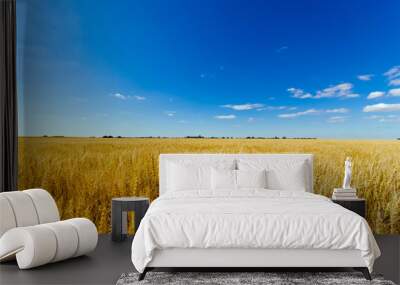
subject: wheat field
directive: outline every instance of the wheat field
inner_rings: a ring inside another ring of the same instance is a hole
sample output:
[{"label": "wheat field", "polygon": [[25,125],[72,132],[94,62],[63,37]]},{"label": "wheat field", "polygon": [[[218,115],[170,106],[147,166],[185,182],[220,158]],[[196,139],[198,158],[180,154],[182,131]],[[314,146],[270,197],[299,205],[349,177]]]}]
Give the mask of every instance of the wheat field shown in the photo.
[{"label": "wheat field", "polygon": [[90,218],[97,226],[100,233],[110,232],[110,206],[112,197],[123,196],[146,196],[153,200],[158,196],[158,158],[161,153],[314,153],[314,192],[330,197],[334,187],[340,187],[343,177],[343,163],[347,155],[353,158],[353,178],[352,185],[358,189],[358,195],[367,199],[367,219],[374,232],[380,234],[400,234],[400,141],[344,140],[254,139],[167,139],[115,138],[111,139],[93,138],[55,138],[19,137],[19,189],[39,187],[46,189],[52,194],[56,201],[63,219],[80,216]]}]

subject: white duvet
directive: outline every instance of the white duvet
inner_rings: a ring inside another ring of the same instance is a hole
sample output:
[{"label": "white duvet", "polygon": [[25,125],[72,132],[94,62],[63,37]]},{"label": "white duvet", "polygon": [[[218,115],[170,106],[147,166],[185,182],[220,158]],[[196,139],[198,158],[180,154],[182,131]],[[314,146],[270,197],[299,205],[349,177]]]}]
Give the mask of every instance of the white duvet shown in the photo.
[{"label": "white duvet", "polygon": [[249,189],[240,191],[211,193],[192,191],[173,192],[165,194],[154,201],[142,221],[135,235],[132,246],[132,261],[136,269],[141,273],[152,258],[155,249],[176,248],[255,248],[326,249],[359,249],[367,267],[372,271],[374,260],[381,254],[366,220],[354,213],[332,202],[328,198],[318,195],[305,192]]}]

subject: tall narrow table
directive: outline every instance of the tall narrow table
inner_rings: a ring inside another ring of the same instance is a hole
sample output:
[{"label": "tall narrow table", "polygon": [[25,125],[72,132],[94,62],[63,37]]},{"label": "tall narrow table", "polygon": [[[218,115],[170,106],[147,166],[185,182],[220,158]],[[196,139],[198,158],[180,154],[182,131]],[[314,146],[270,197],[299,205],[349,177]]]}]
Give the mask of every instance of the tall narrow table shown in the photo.
[{"label": "tall narrow table", "polygon": [[135,215],[134,222],[136,231],[139,226],[140,222],[144,216],[149,206],[149,199],[144,197],[120,197],[116,198],[112,198],[111,212],[112,228],[112,241],[122,241],[126,239],[127,235],[127,214],[129,211],[133,211]]}]

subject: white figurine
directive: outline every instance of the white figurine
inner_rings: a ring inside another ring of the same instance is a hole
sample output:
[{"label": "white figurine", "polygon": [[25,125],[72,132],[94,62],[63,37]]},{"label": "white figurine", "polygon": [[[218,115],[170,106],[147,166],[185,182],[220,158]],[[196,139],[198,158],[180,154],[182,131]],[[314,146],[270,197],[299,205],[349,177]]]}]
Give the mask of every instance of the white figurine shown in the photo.
[{"label": "white figurine", "polygon": [[351,185],[350,187],[351,182],[352,168],[352,164],[351,157],[347,157],[345,161],[345,174],[343,184],[343,189],[351,189]]}]

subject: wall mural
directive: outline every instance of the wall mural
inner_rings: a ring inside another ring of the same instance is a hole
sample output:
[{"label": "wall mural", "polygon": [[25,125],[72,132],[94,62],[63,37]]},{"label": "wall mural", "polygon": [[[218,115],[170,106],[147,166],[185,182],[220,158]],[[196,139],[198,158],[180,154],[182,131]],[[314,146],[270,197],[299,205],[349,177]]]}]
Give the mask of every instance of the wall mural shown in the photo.
[{"label": "wall mural", "polygon": [[93,220],[101,232],[110,232],[110,206],[112,196],[142,195],[155,199],[158,195],[158,157],[160,153],[198,152],[203,153],[311,153],[315,155],[314,172],[314,192],[330,197],[334,188],[342,186],[346,156],[352,159],[352,186],[357,188],[357,195],[367,200],[367,219],[375,234],[400,234],[400,56],[400,23],[397,19],[400,3],[395,1],[380,3],[365,0],[361,9],[357,2],[262,1],[249,3],[242,1],[123,1],[110,5],[109,1],[53,0],[31,1],[18,0],[18,34],[19,154],[19,189],[42,187],[51,192],[56,200],[63,219],[76,216],[85,216]]}]

